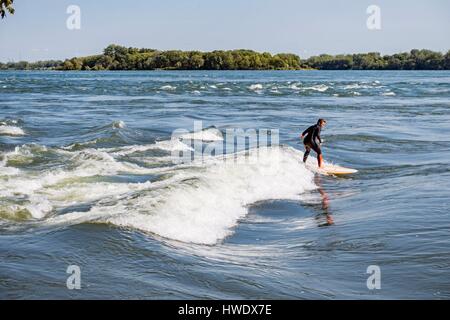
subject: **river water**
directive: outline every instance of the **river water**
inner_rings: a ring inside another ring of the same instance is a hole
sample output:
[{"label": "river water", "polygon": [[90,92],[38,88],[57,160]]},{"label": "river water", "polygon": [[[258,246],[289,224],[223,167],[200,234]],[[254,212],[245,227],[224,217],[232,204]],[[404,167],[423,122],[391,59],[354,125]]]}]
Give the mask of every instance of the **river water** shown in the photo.
[{"label": "river water", "polygon": [[[184,299],[188,298],[263,299],[377,299],[400,298],[450,299],[450,71],[349,71],[105,72],[24,72],[2,71],[0,79],[0,298],[53,298]],[[313,157],[308,168],[301,162],[303,148],[297,136],[320,117],[327,119],[329,123],[322,133],[325,161],[357,169],[359,173],[338,177],[315,174]],[[177,161],[176,154],[188,154],[193,148],[222,145],[227,130],[271,130],[272,144],[263,147],[250,145],[226,153],[226,162],[220,152],[183,162]],[[80,268],[81,290],[69,290],[66,285],[70,264]],[[173,138],[173,131],[181,129],[185,133]]]}]

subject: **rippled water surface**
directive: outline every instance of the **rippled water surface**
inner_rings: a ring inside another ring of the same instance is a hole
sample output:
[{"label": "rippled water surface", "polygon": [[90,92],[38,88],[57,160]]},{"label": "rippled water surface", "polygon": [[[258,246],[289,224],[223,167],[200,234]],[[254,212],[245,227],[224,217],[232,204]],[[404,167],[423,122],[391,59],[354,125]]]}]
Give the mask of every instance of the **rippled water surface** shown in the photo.
[{"label": "rippled water surface", "polygon": [[[320,298],[359,298],[370,299],[407,298],[450,299],[450,72],[385,72],[372,71],[234,72],[0,72],[0,298],[146,298],[150,299],[197,298]],[[225,161],[218,155],[189,163],[174,163],[173,152],[190,152],[189,136],[204,147],[208,143],[221,144],[225,131],[232,128],[253,129],[279,129],[281,145],[230,154],[236,161]],[[322,133],[325,160],[358,169],[358,173],[345,177],[317,175],[301,162],[302,148],[297,135],[321,116],[329,123]],[[68,265],[78,265],[81,269],[81,290],[67,290]],[[369,265],[378,265],[381,271],[381,290],[369,290],[366,284]],[[171,140],[172,131],[181,128],[193,133],[195,121],[201,121],[205,129],[200,138],[195,133]]]}]

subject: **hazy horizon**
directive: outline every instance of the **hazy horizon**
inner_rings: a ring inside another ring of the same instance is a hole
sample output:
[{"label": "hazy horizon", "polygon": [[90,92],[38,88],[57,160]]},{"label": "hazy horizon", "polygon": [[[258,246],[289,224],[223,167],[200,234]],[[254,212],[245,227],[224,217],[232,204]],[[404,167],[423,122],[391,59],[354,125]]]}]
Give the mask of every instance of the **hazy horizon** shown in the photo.
[{"label": "hazy horizon", "polygon": [[[116,44],[128,47],[150,48],[162,50],[176,49],[205,51],[243,49],[274,53],[288,52],[297,54],[302,58],[320,54],[345,54],[375,52],[390,54],[418,49],[428,49],[445,53],[450,48],[450,2],[443,0],[422,1],[413,3],[403,0],[393,3],[387,0],[371,1],[338,1],[324,0],[315,2],[286,0],[248,0],[244,3],[234,0],[225,2],[200,0],[189,1],[173,0],[161,2],[153,1],[138,1],[124,8],[119,1],[97,2],[82,0],[40,1],[18,0],[13,4],[17,12],[0,21],[0,62],[15,61],[62,60],[76,56],[99,54],[109,44]],[[70,14],[66,13],[68,5],[78,5],[81,10],[81,29],[69,30],[66,26],[66,21]],[[381,30],[369,30],[366,25],[369,15],[366,11],[369,6],[375,4],[381,9]]]}]

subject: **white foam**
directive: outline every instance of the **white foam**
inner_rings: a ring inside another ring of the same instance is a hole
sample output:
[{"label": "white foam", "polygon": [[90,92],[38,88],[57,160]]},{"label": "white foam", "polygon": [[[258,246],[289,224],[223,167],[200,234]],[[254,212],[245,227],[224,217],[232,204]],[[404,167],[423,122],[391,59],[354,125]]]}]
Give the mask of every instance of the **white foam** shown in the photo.
[{"label": "white foam", "polygon": [[0,176],[11,176],[18,175],[20,172],[21,171],[17,168],[12,167],[8,167],[0,166]]},{"label": "white foam", "polygon": [[[12,177],[8,177],[0,186],[0,197],[23,197],[25,201],[21,208],[27,210],[35,219],[42,219],[57,209],[88,203],[92,206],[88,212],[72,212],[45,219],[43,223],[72,223],[100,221],[152,233],[162,237],[178,241],[205,244],[215,244],[233,233],[233,229],[248,212],[248,206],[258,201],[274,199],[299,199],[299,195],[306,191],[314,189],[313,172],[307,169],[301,160],[304,153],[289,147],[272,147],[250,150],[248,155],[243,152],[227,156],[225,162],[222,156],[211,157],[205,162],[177,165],[166,168],[157,168],[159,173],[164,169],[164,178],[156,182],[134,183],[116,183],[96,180],[102,176],[114,176],[120,172],[142,174],[154,173],[154,169],[143,168],[130,163],[117,161],[112,153],[104,150],[88,149],[74,152],[62,151],[61,155],[67,157],[67,165],[59,168],[33,174],[25,173]],[[143,147],[162,147],[166,145],[171,149],[183,142],[170,140]],[[134,151],[133,147],[125,151]]]},{"label": "white foam", "polygon": [[29,199],[30,204],[26,205],[24,208],[30,213],[33,218],[40,219],[44,217],[50,212],[53,210],[53,207],[49,200],[44,197],[36,195],[32,195]]},{"label": "white foam", "polygon": [[152,182],[148,181],[143,183],[117,183],[105,182],[83,183],[74,183],[66,186],[46,189],[43,193],[54,203],[58,204],[58,206],[65,206],[96,201],[103,199],[113,198],[121,196],[128,193],[146,189],[152,186]]},{"label": "white foam", "polygon": [[114,121],[112,125],[113,128],[118,129],[122,129],[126,127],[126,125],[124,121],[120,120],[118,121]]},{"label": "white foam", "polygon": [[85,177],[101,175],[113,175],[121,172],[125,172],[137,174],[145,174],[150,172],[151,170],[144,168],[132,163],[124,162],[120,162],[114,159],[113,155],[103,151],[95,149],[86,149],[76,153],[75,155],[71,160],[76,162],[76,169],[68,172],[73,177]]},{"label": "white foam", "polygon": [[317,85],[309,87],[306,87],[303,89],[307,90],[311,90],[320,92],[324,92],[328,90],[329,88],[329,87],[323,84],[319,84],[321,85]]},{"label": "white foam", "polygon": [[159,141],[156,143],[156,147],[163,150],[172,151],[193,151],[195,150],[182,142],[178,139],[174,138],[174,139],[163,141]]},{"label": "white foam", "polygon": [[0,213],[1,213],[12,218],[26,214],[36,219],[41,219],[46,215],[53,210],[51,203],[44,197],[37,195],[32,195],[21,204],[9,203],[5,201],[0,202]]},{"label": "white foam", "polygon": [[[219,160],[195,172],[183,171],[178,173],[180,182],[168,188],[159,189],[141,197],[118,204],[115,208],[103,208],[104,213],[108,215],[107,221],[120,226],[133,228],[157,234],[164,237],[179,241],[206,244],[214,244],[228,236],[232,233],[232,229],[247,213],[247,206],[260,200],[277,199],[297,199],[300,193],[316,188],[313,182],[313,173],[307,169],[301,161],[302,153],[289,148],[279,148],[253,150],[248,158],[249,162],[237,163]],[[97,217],[102,208],[96,207],[94,211]],[[118,214],[111,216],[111,210],[119,210]]]},{"label": "white foam", "polygon": [[213,128],[209,128],[204,130],[190,133],[182,134],[178,137],[185,140],[199,140],[207,142],[210,141],[223,141],[223,136],[219,129]]},{"label": "white foam", "polygon": [[19,127],[7,125],[0,125],[0,135],[18,136],[22,136],[26,135],[25,131]]},{"label": "white foam", "polygon": [[[0,185],[0,197],[13,197],[20,196],[28,200],[31,204],[24,207],[35,218],[41,218],[51,211],[51,196],[56,194],[54,190],[64,190],[70,186],[80,184],[79,180],[87,177],[106,176],[112,176],[122,172],[126,172],[136,174],[147,174],[153,170],[140,167],[134,164],[123,162],[117,162],[110,154],[93,149],[88,149],[78,152],[73,152],[67,167],[50,170],[35,174],[27,173],[19,171],[16,176],[4,181]],[[96,193],[92,190],[87,191],[87,197],[91,197],[97,193],[100,197],[111,194],[106,187],[101,190],[97,184],[100,191]],[[74,193],[69,190],[67,194]],[[110,185],[115,189],[114,184]],[[20,152],[21,149],[15,151]]]},{"label": "white foam", "polygon": [[358,84],[352,84],[344,86],[344,89],[357,89],[362,87]]},{"label": "white foam", "polygon": [[193,151],[193,149],[178,139],[174,137],[173,139],[167,140],[159,141],[153,144],[143,145],[135,145],[127,146],[116,148],[111,148],[97,149],[102,152],[106,152],[113,156],[123,156],[132,154],[138,152],[143,152],[158,149],[168,151]]},{"label": "white foam", "polygon": [[16,175],[20,173],[20,171],[18,168],[10,167],[7,166],[8,154],[3,154],[1,155],[0,168],[0,176],[9,176]]},{"label": "white foam", "polygon": [[8,161],[13,160],[19,162],[23,164],[28,164],[32,162],[34,157],[35,157],[36,153],[43,152],[47,151],[47,147],[36,144],[27,144],[15,147],[14,151],[8,152],[3,155],[4,166],[8,165]]},{"label": "white foam", "polygon": [[385,92],[381,94],[384,96],[393,96],[397,95],[393,92],[389,91],[390,92]]},{"label": "white foam", "polygon": [[258,91],[256,90],[261,90],[263,89],[263,85],[261,84],[253,84],[248,87],[250,89],[248,90]]},{"label": "white foam", "polygon": [[290,85],[289,84],[289,88],[293,90],[296,90],[297,91],[301,89],[301,87],[300,87],[296,84],[295,83]]},{"label": "white foam", "polygon": [[177,89],[175,88],[177,87],[169,85],[165,85],[161,87],[160,90],[172,91]]}]

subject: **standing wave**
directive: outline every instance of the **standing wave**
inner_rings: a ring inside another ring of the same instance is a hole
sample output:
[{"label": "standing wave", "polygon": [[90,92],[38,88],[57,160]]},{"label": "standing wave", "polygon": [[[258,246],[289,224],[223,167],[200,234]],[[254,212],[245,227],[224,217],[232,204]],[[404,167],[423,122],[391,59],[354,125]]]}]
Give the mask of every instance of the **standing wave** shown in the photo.
[{"label": "standing wave", "polygon": [[259,201],[275,199],[300,199],[300,194],[316,188],[313,179],[313,173],[307,169],[301,160],[302,153],[290,147],[276,147],[253,149],[247,152],[230,155],[225,158],[215,157],[200,165],[175,168],[168,179],[156,182],[149,188],[130,194],[116,202],[96,205],[88,212],[75,212],[53,218],[51,223],[78,223],[89,221],[106,222],[122,227],[136,229],[170,239],[185,242],[211,245],[221,241],[233,233],[233,229],[248,212],[248,206]]}]

